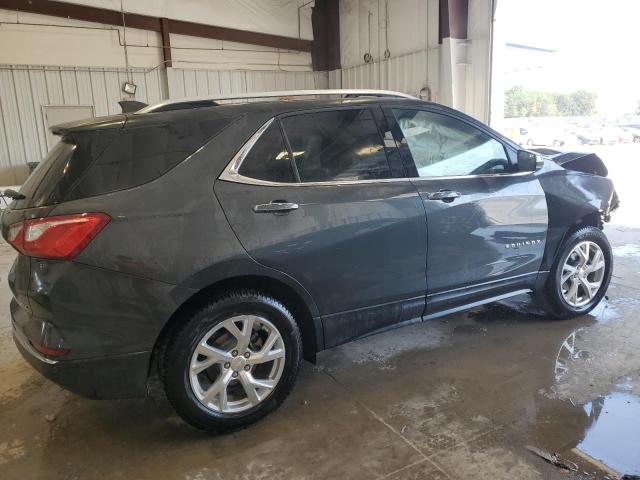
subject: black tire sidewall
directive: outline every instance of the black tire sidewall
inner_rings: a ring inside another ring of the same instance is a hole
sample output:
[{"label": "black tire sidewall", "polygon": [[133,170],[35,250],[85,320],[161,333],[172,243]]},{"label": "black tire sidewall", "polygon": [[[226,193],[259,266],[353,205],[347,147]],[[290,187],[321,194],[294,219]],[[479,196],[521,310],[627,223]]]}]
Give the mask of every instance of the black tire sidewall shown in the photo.
[{"label": "black tire sidewall", "polygon": [[[613,258],[610,245],[606,237],[602,231],[594,227],[585,227],[572,234],[565,242],[551,273],[552,277],[549,283],[548,295],[550,296],[559,316],[564,317],[572,317],[586,314],[598,305],[606,293],[611,277],[613,266]],[[564,298],[561,291],[561,283],[562,268],[568,256],[575,246],[584,241],[590,241],[596,243],[602,250],[605,260],[605,271],[600,289],[591,301],[584,305],[579,307],[575,307],[568,304]]]},{"label": "black tire sidewall", "polygon": [[[271,298],[250,291],[226,296],[200,311],[190,318],[170,344],[165,355],[165,390],[168,398],[178,413],[192,425],[205,430],[221,433],[250,425],[278,407],[290,392],[298,372],[301,356],[301,340],[298,328],[290,312],[282,304]],[[207,409],[197,398],[191,388],[189,377],[189,368],[191,357],[196,345],[207,332],[219,323],[231,317],[246,314],[254,314],[266,318],[278,329],[285,345],[285,365],[280,379],[273,392],[263,401],[253,408],[233,414],[223,414]]]}]

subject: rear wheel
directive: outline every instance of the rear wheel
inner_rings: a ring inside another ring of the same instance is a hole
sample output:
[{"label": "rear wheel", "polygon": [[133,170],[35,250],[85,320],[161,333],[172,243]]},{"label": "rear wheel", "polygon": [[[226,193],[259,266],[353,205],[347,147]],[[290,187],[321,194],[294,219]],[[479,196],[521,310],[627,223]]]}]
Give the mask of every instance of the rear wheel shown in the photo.
[{"label": "rear wheel", "polygon": [[550,313],[560,318],[567,318],[585,314],[592,310],[602,299],[606,292],[610,281],[613,263],[611,248],[607,239],[602,231],[593,227],[587,227],[577,231],[566,240],[558,257],[549,275],[541,300],[542,305]]},{"label": "rear wheel", "polygon": [[164,355],[164,385],[167,396],[179,415],[194,426],[212,432],[222,432],[247,426],[263,417],[279,406],[292,389],[299,367],[301,355],[301,340],[298,328],[290,312],[277,300],[253,291],[242,291],[229,294],[212,303],[188,319],[171,340]]}]

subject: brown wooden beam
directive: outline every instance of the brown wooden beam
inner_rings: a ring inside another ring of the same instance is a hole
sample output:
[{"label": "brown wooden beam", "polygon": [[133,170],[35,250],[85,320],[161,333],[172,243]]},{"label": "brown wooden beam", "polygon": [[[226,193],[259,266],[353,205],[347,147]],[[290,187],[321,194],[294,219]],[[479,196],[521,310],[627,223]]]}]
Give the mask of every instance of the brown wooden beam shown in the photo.
[{"label": "brown wooden beam", "polygon": [[[0,0],[0,8],[10,10],[15,10],[45,15],[67,18],[111,25],[122,26],[122,13],[119,11],[62,2],[46,0]],[[155,31],[160,33],[160,18],[124,12],[126,27]]]},{"label": "brown wooden beam", "polygon": [[[214,39],[277,48],[310,52],[312,48],[312,41],[229,28],[171,19],[167,19],[169,28],[167,34],[172,33],[190,36]],[[123,26],[122,13],[119,11],[49,0],[0,0],[0,9],[15,10],[39,14],[73,19],[118,26]],[[147,30],[163,33],[162,26],[162,19],[150,16],[125,12],[124,16],[126,27]]]},{"label": "brown wooden beam", "polygon": [[172,65],[171,45],[170,38],[170,28],[169,19],[165,18],[161,18],[161,23],[160,21],[162,39],[163,53],[164,66],[168,68],[173,66]]},{"label": "brown wooden beam", "polygon": [[170,29],[171,33],[206,38],[222,40],[248,44],[265,46],[269,47],[300,51],[311,51],[312,45],[312,41],[268,34],[215,26],[171,19],[170,24]]}]

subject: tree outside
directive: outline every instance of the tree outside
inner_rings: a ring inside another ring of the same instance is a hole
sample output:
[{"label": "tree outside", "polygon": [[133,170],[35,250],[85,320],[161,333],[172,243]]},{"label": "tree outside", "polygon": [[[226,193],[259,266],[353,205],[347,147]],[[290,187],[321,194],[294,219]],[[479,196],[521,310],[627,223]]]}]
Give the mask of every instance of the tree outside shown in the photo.
[{"label": "tree outside", "polygon": [[595,114],[597,94],[584,90],[580,90],[567,94],[563,94],[552,92],[533,91],[520,86],[514,86],[505,92],[505,118],[524,117],[572,116],[586,116]]}]

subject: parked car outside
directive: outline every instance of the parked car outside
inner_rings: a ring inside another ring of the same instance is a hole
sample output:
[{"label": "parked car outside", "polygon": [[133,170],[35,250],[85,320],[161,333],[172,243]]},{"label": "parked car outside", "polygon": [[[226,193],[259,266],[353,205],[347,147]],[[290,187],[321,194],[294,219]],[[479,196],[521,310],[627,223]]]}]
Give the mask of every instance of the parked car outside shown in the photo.
[{"label": "parked car outside", "polygon": [[621,127],[621,128],[630,135],[633,142],[636,143],[640,143],[640,128],[636,127],[629,126]]},{"label": "parked car outside", "polygon": [[343,91],[347,98],[291,99],[319,91],[277,93],[291,100],[223,104],[210,100],[166,102],[136,112],[58,126],[54,129],[62,138],[20,189],[2,216],[2,235],[19,252],[9,275],[13,334],[18,348],[35,369],[71,391],[94,398],[120,398],[146,395],[149,379],[158,374],[170,403],[189,424],[216,433],[249,425],[277,408],[291,391],[303,357],[313,362],[317,353],[380,329],[434,317],[529,292],[553,317],[566,318],[589,313],[605,295],[613,269],[611,247],[601,229],[619,202],[602,161],[595,155],[552,153],[548,156],[525,150],[473,118],[452,109],[391,92]]},{"label": "parked car outside", "polygon": [[520,135],[518,143],[531,147],[532,146],[541,146],[560,147],[570,142],[569,136],[563,128],[558,128],[538,126],[527,126],[519,129]]},{"label": "parked car outside", "polygon": [[603,139],[599,133],[589,128],[575,126],[568,129],[571,134],[575,135],[579,141],[581,145],[595,145],[603,143]]}]

